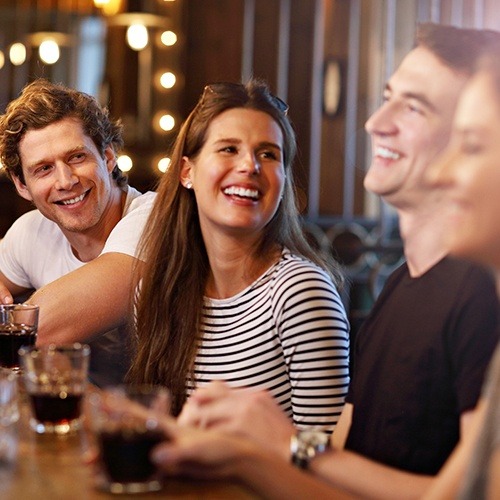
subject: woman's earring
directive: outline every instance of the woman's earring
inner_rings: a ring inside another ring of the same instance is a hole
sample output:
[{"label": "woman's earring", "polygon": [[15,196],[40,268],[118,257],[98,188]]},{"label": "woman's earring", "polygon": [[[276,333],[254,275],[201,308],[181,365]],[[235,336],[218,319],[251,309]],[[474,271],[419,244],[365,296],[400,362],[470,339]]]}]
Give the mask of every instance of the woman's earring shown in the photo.
[{"label": "woman's earring", "polygon": [[191,181],[187,181],[186,186],[185,184],[186,189],[190,190],[190,188],[191,190],[193,185]]}]

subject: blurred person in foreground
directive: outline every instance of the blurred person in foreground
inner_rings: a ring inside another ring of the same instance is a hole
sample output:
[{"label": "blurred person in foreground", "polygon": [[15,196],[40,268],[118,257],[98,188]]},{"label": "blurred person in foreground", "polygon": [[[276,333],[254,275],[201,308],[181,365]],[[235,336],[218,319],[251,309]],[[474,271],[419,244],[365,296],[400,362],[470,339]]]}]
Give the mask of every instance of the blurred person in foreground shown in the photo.
[{"label": "blurred person in foreground", "polygon": [[15,297],[36,289],[26,302],[40,305],[40,319],[36,344],[79,342],[89,343],[92,349],[90,376],[92,382],[101,385],[122,382],[129,367],[128,327],[133,271],[136,261],[136,246],[155,197],[153,193],[142,194],[127,184],[127,179],[118,168],[117,155],[123,145],[121,123],[111,120],[107,109],[102,107],[92,96],[40,78],[25,87],[19,97],[11,102],[0,119],[0,159],[21,197],[31,202],[36,207],[16,220],[0,243],[0,295],[2,303],[11,303]]},{"label": "blurred person in foreground", "polygon": [[[450,250],[455,255],[471,259],[491,267],[496,275],[497,289],[500,295],[500,226],[498,222],[500,211],[500,44],[494,44],[480,62],[478,70],[468,83],[462,94],[458,105],[450,144],[443,156],[430,171],[428,179],[433,186],[441,189],[446,202],[452,209],[447,219],[448,227],[446,232]],[[427,497],[436,499],[455,498],[457,487],[463,482],[458,497],[462,499],[474,500],[483,498],[500,499],[500,343],[496,349],[474,418],[474,432],[456,451]]]},{"label": "blurred person in foreground", "polygon": [[[416,46],[404,59],[386,85],[383,104],[367,122],[366,127],[372,138],[374,158],[365,180],[365,188],[380,195],[397,209],[407,262],[391,276],[358,335],[354,353],[354,371],[346,405],[332,439],[334,450],[324,451],[309,441],[310,457],[305,460],[311,474],[349,494],[371,498],[394,498],[417,497],[425,492],[459,441],[470,433],[469,424],[479,397],[485,372],[498,338],[498,307],[494,279],[482,267],[450,258],[445,236],[448,223],[442,216],[447,207],[439,193],[429,188],[425,180],[427,170],[446,147],[458,98],[483,49],[497,33],[426,24],[419,27]],[[289,460],[296,452],[297,441],[307,446],[309,437],[297,433],[266,394],[231,390],[220,383],[199,390],[188,400],[179,422],[185,426],[202,425],[234,437],[249,454],[256,453],[257,444],[271,456]],[[165,468],[196,474],[204,469],[198,465],[207,459],[194,439],[183,448],[184,435],[178,448],[166,448]],[[220,459],[218,472],[227,473],[234,469],[241,475],[240,463],[234,455],[226,462]],[[261,463],[251,463],[248,474],[264,473]],[[199,463],[192,458],[199,452]]]},{"label": "blurred person in foreground", "polygon": [[159,183],[157,198],[143,237],[141,279],[136,306],[137,355],[132,366],[129,379],[134,382],[166,385],[172,393],[173,411],[177,415],[191,391],[213,380],[223,380],[232,386],[266,388],[297,426],[332,431],[342,410],[348,385],[349,327],[337,287],[342,280],[336,263],[324,260],[309,246],[302,232],[294,191],[292,164],[296,150],[295,136],[287,114],[287,104],[271,94],[263,82],[252,80],[247,84],[219,83],[206,86],[196,106],[183,124],[174,146],[170,167]]}]

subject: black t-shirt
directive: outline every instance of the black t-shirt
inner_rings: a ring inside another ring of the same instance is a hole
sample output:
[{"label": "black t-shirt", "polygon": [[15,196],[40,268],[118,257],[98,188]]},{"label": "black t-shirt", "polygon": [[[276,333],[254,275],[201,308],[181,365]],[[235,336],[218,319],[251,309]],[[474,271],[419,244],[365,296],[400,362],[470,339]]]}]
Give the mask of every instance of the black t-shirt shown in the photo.
[{"label": "black t-shirt", "polygon": [[353,375],[347,400],[354,407],[352,423],[346,444],[346,448],[388,465],[416,473],[436,474],[459,440],[460,413],[474,407],[480,394],[484,374],[497,342],[499,310],[494,280],[490,274],[478,266],[445,258],[419,278],[410,278],[406,263],[392,274],[357,336],[354,353]]}]

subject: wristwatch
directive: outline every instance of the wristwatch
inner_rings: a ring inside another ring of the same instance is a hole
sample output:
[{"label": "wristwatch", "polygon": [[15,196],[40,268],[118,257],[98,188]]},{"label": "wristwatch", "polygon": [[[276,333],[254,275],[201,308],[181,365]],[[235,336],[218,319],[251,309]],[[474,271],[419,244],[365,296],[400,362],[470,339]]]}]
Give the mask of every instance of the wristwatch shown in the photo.
[{"label": "wristwatch", "polygon": [[307,469],[311,460],[317,455],[326,451],[330,446],[330,435],[326,433],[318,431],[314,431],[298,430],[291,438],[290,446],[291,456],[291,462],[300,468]]}]

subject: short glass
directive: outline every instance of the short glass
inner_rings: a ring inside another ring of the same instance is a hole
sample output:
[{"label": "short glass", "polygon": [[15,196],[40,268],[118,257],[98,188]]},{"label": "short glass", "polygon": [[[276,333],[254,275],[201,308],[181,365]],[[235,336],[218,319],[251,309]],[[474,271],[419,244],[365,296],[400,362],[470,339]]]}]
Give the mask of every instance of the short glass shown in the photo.
[{"label": "short glass", "polygon": [[90,421],[98,449],[99,455],[97,482],[96,486],[100,489],[108,492],[122,494],[143,493],[160,490],[162,486],[161,475],[150,458],[151,450],[166,438],[158,421],[161,415],[168,415],[170,408],[169,392],[166,388],[158,386],[136,385],[110,387],[100,392],[93,392],[89,397]]},{"label": "short glass", "polygon": [[4,305],[0,304],[0,366],[15,371],[19,371],[19,360],[18,351],[21,347],[35,344],[38,325],[39,310],[39,306],[26,304],[16,304]]},{"label": "short glass", "polygon": [[70,345],[51,345],[39,347],[24,347],[19,350],[23,380],[27,395],[30,402],[32,416],[30,420],[30,427],[40,434],[47,433],[66,434],[80,428],[82,419],[82,403],[86,387],[90,354],[90,346],[83,344],[75,343]]},{"label": "short glass", "polygon": [[18,382],[17,377],[11,370],[0,368],[0,464],[13,462],[15,458],[17,450],[17,435],[15,425],[19,418],[18,395],[18,390],[17,386]]}]

